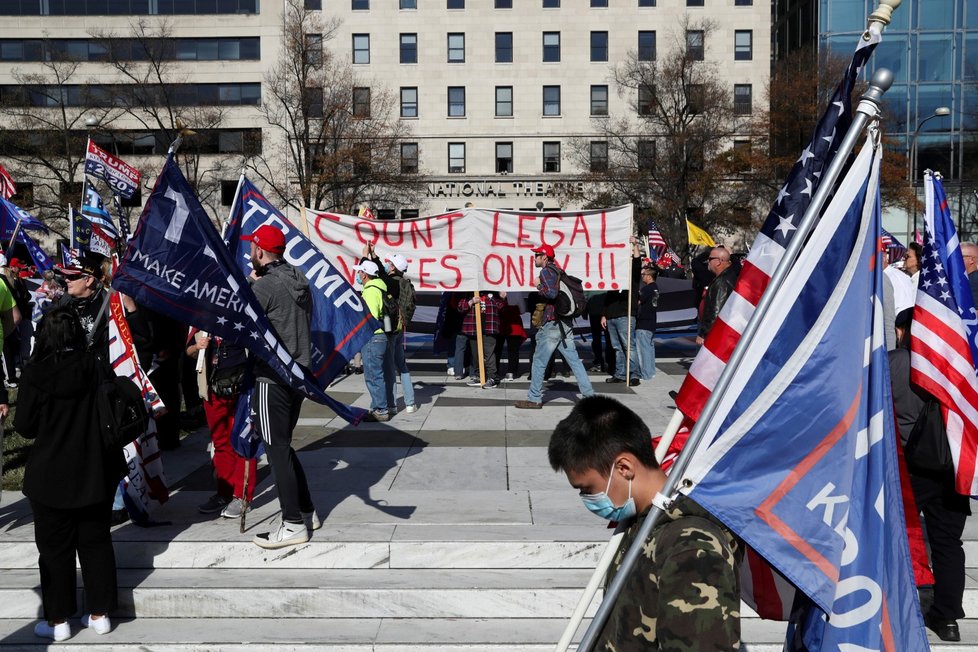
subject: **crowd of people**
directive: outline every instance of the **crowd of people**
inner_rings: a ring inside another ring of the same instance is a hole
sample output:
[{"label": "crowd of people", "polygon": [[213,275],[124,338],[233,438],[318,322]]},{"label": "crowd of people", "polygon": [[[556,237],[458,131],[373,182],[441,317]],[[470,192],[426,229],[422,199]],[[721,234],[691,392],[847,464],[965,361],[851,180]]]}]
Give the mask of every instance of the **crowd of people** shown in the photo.
[{"label": "crowd of people", "polygon": [[[124,512],[119,482],[126,468],[119,449],[107,448],[98,431],[92,379],[108,372],[108,265],[96,255],[89,255],[46,274],[32,304],[19,299],[16,278],[0,284],[0,335],[31,338],[28,315],[39,316],[33,350],[18,340],[9,353],[6,385],[19,387],[16,430],[34,442],[25,471],[24,490],[34,512],[44,616],[34,629],[38,636],[61,641],[72,635],[66,619],[76,611],[74,559],[78,556],[88,597],[82,625],[102,634],[111,630],[109,615],[116,607],[115,565],[110,530]],[[556,312],[563,275],[554,248],[544,243],[532,250],[539,278],[526,306],[510,304],[507,292],[446,293],[441,300],[438,337],[445,346],[449,376],[487,390],[521,377],[520,348],[530,339],[529,390],[515,408],[541,409],[544,385],[558,356],[574,376],[582,398],[552,434],[548,455],[554,469],[564,472],[590,512],[609,520],[631,522],[627,536],[633,537],[665,479],[649,443],[652,434],[639,416],[613,398],[597,396],[588,372],[609,374],[605,382],[635,385],[654,376],[658,268],[633,245],[632,290],[588,293],[586,314],[592,333],[590,370],[578,355],[572,319]],[[744,551],[736,536],[693,502],[684,498],[652,533],[641,572],[630,581],[601,638],[616,649],[640,649],[649,642],[696,636],[711,649],[735,649],[739,639],[737,567]],[[237,519],[250,508],[256,481],[256,460],[241,457],[230,444],[236,402],[249,361],[245,350],[201,331],[189,330],[122,297],[139,361],[168,405],[194,407],[195,396],[212,435],[215,493],[199,506],[199,512]],[[415,288],[406,274],[411,263],[398,252],[379,253],[368,245],[354,271],[366,307],[377,326],[359,354],[370,404],[369,421],[387,422],[398,412],[398,384],[405,413],[415,413],[419,404],[406,358],[405,337],[416,308]],[[251,418],[263,442],[281,510],[280,524],[252,539],[261,548],[273,549],[305,543],[321,525],[301,463],[291,442],[304,397],[259,361],[255,363]],[[960,538],[970,509],[968,498],[955,493],[952,477],[915,470],[910,459],[912,489],[925,523],[935,580],[933,587],[920,587],[926,624],[943,640],[960,640],[957,620],[963,617],[964,554]],[[277,227],[263,226],[247,236],[252,264],[251,288],[285,347],[300,364],[309,365],[311,299],[307,277],[284,259],[285,238]],[[885,272],[884,314],[893,327],[888,342],[899,435],[904,444],[929,397],[910,385],[908,344],[920,250],[911,245],[902,261]],[[697,342],[702,345],[735,286],[740,267],[727,248],[714,247],[705,259],[713,280],[703,290]],[[161,449],[179,447],[179,408],[157,421]],[[962,250],[975,297],[978,302],[978,245],[963,243]],[[716,600],[691,618],[686,606],[702,598],[697,587],[704,582],[716,589]],[[6,386],[0,386],[0,418],[10,410]],[[700,551],[695,565],[681,560],[685,551]],[[648,617],[660,619],[653,632],[642,627]],[[530,329],[524,328],[523,312],[530,312]],[[44,480],[54,472],[58,486]]]}]

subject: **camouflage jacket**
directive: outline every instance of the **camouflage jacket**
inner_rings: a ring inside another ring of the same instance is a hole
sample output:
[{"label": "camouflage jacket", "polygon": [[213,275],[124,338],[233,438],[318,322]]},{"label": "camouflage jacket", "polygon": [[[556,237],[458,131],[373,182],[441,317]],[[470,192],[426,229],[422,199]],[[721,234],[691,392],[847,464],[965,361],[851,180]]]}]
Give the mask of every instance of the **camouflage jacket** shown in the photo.
[{"label": "camouflage jacket", "polygon": [[[740,612],[739,564],[742,557],[742,544],[734,535],[691,499],[681,496],[652,531],[629,581],[625,585],[598,640],[597,650],[621,652],[659,650],[671,652],[716,651],[738,650],[740,645]],[[648,512],[639,516],[626,532],[622,545],[606,579],[610,583]]]}]

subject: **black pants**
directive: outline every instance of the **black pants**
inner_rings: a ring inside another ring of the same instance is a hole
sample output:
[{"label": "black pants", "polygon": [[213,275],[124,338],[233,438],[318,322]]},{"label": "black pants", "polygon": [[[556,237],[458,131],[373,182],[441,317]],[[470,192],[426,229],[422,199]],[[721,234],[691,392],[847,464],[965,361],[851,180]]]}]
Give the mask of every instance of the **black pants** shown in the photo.
[{"label": "black pants", "polygon": [[612,344],[609,331],[601,326],[601,314],[596,315],[589,315],[590,327],[592,339],[591,345],[593,357],[592,366],[600,367],[610,374],[614,374],[616,359],[616,353]]},{"label": "black pants", "polygon": [[65,620],[77,612],[75,558],[77,553],[85,589],[85,609],[87,613],[108,614],[117,608],[117,588],[116,567],[110,529],[112,503],[110,499],[94,505],[71,509],[57,509],[30,500],[34,518],[35,540],[39,553],[39,562],[44,618],[53,621]]},{"label": "black pants", "polygon": [[506,373],[512,375],[513,379],[519,377],[519,350],[524,338],[517,336],[512,336],[508,337],[499,335],[497,341],[495,353],[497,369],[502,370],[502,359],[503,351],[505,348],[507,361],[506,368]]},{"label": "black pants", "polygon": [[158,367],[149,375],[150,379],[167,409],[167,413],[156,418],[158,446],[163,450],[173,450],[180,445],[179,435],[180,429],[180,402],[181,398],[179,356],[172,355],[159,362]]},{"label": "black pants", "polygon": [[[492,379],[498,381],[499,377],[497,365],[497,358],[495,354],[497,340],[497,336],[493,334],[483,334],[483,360],[485,368],[486,380]],[[478,339],[474,336],[468,336],[472,360],[475,361],[479,359],[478,350]],[[473,376],[478,378],[478,368],[476,364],[473,364],[474,370]]]},{"label": "black pants", "polygon": [[277,489],[283,520],[292,523],[302,523],[301,512],[310,512],[314,509],[304,471],[291,444],[294,429],[298,419],[302,402],[304,397],[287,386],[260,380],[255,385],[252,395],[251,418],[264,442],[269,466]]},{"label": "black pants", "polygon": [[931,565],[935,578],[934,601],[930,611],[936,618],[943,620],[957,620],[964,617],[962,602],[965,584],[965,556],[961,538],[967,517],[970,513],[969,498],[958,494],[953,488],[953,478],[941,478],[911,473],[910,478],[917,506],[924,517],[924,527],[930,551]]}]

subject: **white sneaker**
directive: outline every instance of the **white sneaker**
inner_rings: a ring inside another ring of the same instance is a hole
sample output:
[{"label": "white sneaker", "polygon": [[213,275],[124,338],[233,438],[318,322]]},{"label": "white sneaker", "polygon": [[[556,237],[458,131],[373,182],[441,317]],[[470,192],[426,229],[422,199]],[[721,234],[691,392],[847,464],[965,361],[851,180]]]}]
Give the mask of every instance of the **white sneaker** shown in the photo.
[{"label": "white sneaker", "polygon": [[86,614],[81,617],[81,625],[84,627],[93,629],[97,634],[102,635],[109,633],[111,629],[111,623],[109,618],[106,614],[97,619],[92,619],[91,615]]},{"label": "white sneaker", "polygon": [[304,524],[295,524],[283,522],[277,530],[270,532],[256,535],[253,539],[253,542],[260,547],[267,549],[275,549],[305,543],[309,541],[309,532]]},{"label": "white sneaker", "polygon": [[405,408],[405,413],[412,413],[416,412],[418,408],[415,404],[410,404],[412,405],[407,405]]},{"label": "white sneaker", "polygon": [[308,512],[300,512],[307,530],[312,531],[320,529],[322,524],[315,510]]},{"label": "white sneaker", "polygon": [[455,374],[454,367],[448,367],[447,371],[447,375],[450,376],[454,376]]},{"label": "white sneaker", "polygon": [[34,632],[37,637],[53,639],[55,641],[63,641],[69,639],[71,635],[70,627],[67,621],[51,626],[46,620],[42,620],[35,625]]},{"label": "white sneaker", "polygon": [[502,382],[510,382],[514,381],[514,377],[512,373],[507,373],[502,380]]}]

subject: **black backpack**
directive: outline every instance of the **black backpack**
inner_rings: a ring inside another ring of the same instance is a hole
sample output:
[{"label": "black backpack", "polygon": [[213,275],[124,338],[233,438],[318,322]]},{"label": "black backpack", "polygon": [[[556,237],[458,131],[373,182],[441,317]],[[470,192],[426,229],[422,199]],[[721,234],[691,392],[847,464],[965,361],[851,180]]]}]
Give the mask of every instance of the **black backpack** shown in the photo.
[{"label": "black backpack", "polygon": [[416,292],[411,280],[402,276],[398,280],[400,289],[398,302],[405,325],[411,322],[416,310]]},{"label": "black backpack", "polygon": [[392,333],[398,330],[400,322],[400,307],[397,299],[395,299],[391,293],[387,291],[382,291],[379,287],[371,286],[381,293],[382,301],[381,312],[378,318],[383,323],[383,331],[386,333]]},{"label": "black backpack", "polygon": [[137,384],[127,377],[113,375],[109,378],[106,374],[99,383],[96,393],[96,413],[102,441],[108,449],[121,449],[145,433],[149,423],[149,414],[146,408],[142,393]]},{"label": "black backpack", "polygon": [[571,319],[579,317],[587,311],[587,303],[581,279],[567,274],[562,270],[558,270],[559,277],[558,292],[554,305],[556,316],[562,319]]}]

